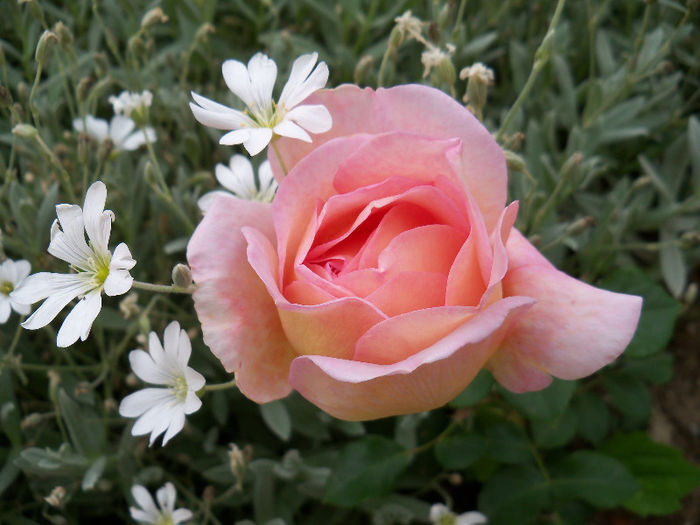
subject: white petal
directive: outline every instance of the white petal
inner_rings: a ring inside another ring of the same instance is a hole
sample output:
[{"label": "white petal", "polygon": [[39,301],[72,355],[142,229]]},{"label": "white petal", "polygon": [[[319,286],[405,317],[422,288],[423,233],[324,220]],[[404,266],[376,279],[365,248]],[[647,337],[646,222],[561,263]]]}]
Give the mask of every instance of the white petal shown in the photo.
[{"label": "white petal", "polygon": [[104,210],[107,192],[106,187],[102,181],[95,181],[88,189],[86,193],[83,209],[83,215],[84,227],[92,246],[97,248],[103,253],[107,251],[107,247],[111,230],[111,223],[114,216],[112,212],[108,210]]},{"label": "white petal", "polygon": [[261,190],[265,190],[272,185],[277,185],[276,181],[275,181],[273,172],[269,161],[265,159],[261,164],[258,170],[258,174],[260,182],[260,186]]},{"label": "white petal", "polygon": [[134,507],[130,507],[129,509],[131,517],[137,522],[142,523],[157,524],[160,518],[159,514],[154,517],[147,513],[139,509]]},{"label": "white petal", "polygon": [[[308,77],[299,82],[298,79],[303,77],[300,75],[294,77],[294,83],[292,83],[292,76],[290,73],[290,78],[282,93],[278,104],[289,110],[290,110],[309,96],[316,91],[324,87],[327,82],[329,74],[328,68],[325,62],[321,62]],[[305,72],[308,68],[308,64],[304,64],[305,69],[300,72]],[[299,57],[297,61],[303,58]]]},{"label": "white petal", "polygon": [[122,242],[116,246],[110,262],[110,270],[115,269],[119,269],[130,270],[135,266],[136,262],[133,258],[127,245]]},{"label": "white petal", "polygon": [[155,363],[150,354],[140,349],[136,349],[129,353],[129,359],[131,368],[134,374],[147,383],[168,385],[172,379],[171,374],[164,370]]},{"label": "white petal", "polygon": [[[163,346],[165,354],[170,358],[179,362],[178,355],[179,355],[180,333],[180,326],[177,321],[173,321],[167,325],[164,331],[163,340]],[[184,364],[186,367],[186,362]]]},{"label": "white petal", "polygon": [[173,399],[172,393],[166,388],[144,388],[125,397],[121,402],[119,408],[119,413],[122,417],[126,417],[130,418],[139,417],[147,411],[153,408],[165,405]]},{"label": "white petal", "polygon": [[73,121],[73,126],[76,131],[80,132],[84,132],[99,142],[103,141],[108,135],[109,126],[106,120],[96,118],[91,115],[86,115],[84,120],[79,118]]},{"label": "white petal", "polygon": [[230,168],[228,168],[222,164],[218,164],[215,170],[217,180],[225,187],[237,195],[244,198],[251,198],[257,191],[255,184],[254,173],[252,165],[248,159],[242,155],[237,154],[231,157],[229,164]]},{"label": "white petal", "polygon": [[255,103],[255,97],[248,70],[244,64],[236,60],[226,60],[222,65],[222,72],[225,82],[229,89],[249,107],[252,107]]},{"label": "white petal", "polygon": [[175,509],[172,514],[172,518],[174,525],[178,525],[187,521],[192,518],[193,514],[190,510],[183,508]]},{"label": "white petal", "polygon": [[[279,101],[280,104],[289,104],[288,100],[295,90],[299,88],[311,72],[318,58],[318,52],[312,52],[314,53],[305,54],[298,57],[293,64],[287,81],[280,96]],[[294,105],[288,105],[289,109]]]},{"label": "white petal", "polygon": [[134,485],[131,490],[132,496],[141,509],[151,517],[158,518],[160,513],[159,512],[152,497],[146,488],[140,485]]},{"label": "white petal", "polygon": [[194,391],[188,391],[185,401],[182,407],[184,414],[190,414],[196,412],[202,406],[202,402],[200,398],[196,394]]},{"label": "white petal", "polygon": [[185,371],[185,377],[188,389],[194,392],[199,390],[204,387],[205,383],[205,378],[198,372],[191,367],[187,367]]},{"label": "white petal", "polygon": [[75,274],[61,274],[45,272],[41,272],[27,277],[10,294],[11,299],[22,304],[32,304],[53,294],[69,289],[76,288],[76,295],[79,294],[80,285],[85,283],[85,280]]},{"label": "white petal", "polygon": [[216,197],[220,195],[225,195],[230,196],[230,193],[224,191],[216,190],[205,194],[200,197],[197,203],[202,213],[206,213],[206,212],[211,206]]},{"label": "white petal", "polygon": [[148,346],[148,351],[153,359],[157,366],[164,370],[169,370],[166,365],[167,365],[167,361],[165,353],[156,333],[152,331],[149,333]]},{"label": "white petal", "polygon": [[312,142],[311,138],[306,131],[305,131],[299,126],[290,120],[285,119],[280,123],[274,127],[274,132],[279,135],[308,142]]},{"label": "white petal", "polygon": [[111,120],[109,130],[109,135],[115,146],[119,147],[135,127],[135,122],[130,118],[123,115],[115,115]]},{"label": "white petal", "polygon": [[251,156],[258,154],[269,144],[273,133],[271,129],[267,128],[257,128],[249,130],[249,138],[242,144]]},{"label": "white petal", "polygon": [[115,270],[111,269],[107,277],[104,282],[103,287],[106,295],[111,296],[117,296],[126,293],[131,287],[133,283],[133,278],[127,270]]},{"label": "white petal", "polygon": [[470,512],[464,513],[458,516],[456,520],[456,525],[481,525],[489,523],[487,517],[479,512],[472,511]]},{"label": "white petal", "polygon": [[10,302],[4,295],[0,295],[0,324],[5,323],[8,319],[10,315],[11,311]]},{"label": "white petal", "polygon": [[[77,260],[85,262],[91,257],[91,253],[85,240],[85,234],[83,212],[78,205],[58,204],[56,208],[57,219],[60,226],[60,231],[55,227],[56,223],[54,223],[52,238],[48,250],[51,254],[63,259],[72,264],[77,264],[73,261]],[[69,258],[64,258],[59,254],[54,254],[54,239],[58,244],[59,238],[62,245],[68,253],[73,255]]]},{"label": "white petal", "polygon": [[185,419],[185,415],[183,411],[178,411],[173,413],[172,418],[169,423],[167,430],[163,438],[162,445],[165,446],[167,442],[184,428]]},{"label": "white petal", "polygon": [[156,494],[156,498],[159,506],[161,510],[166,512],[170,514],[174,510],[176,495],[176,491],[174,486],[171,482],[167,482],[164,486],[157,490]]},{"label": "white petal", "polygon": [[429,518],[431,522],[436,523],[444,516],[452,514],[448,507],[443,504],[437,503],[432,505],[430,509]]},{"label": "white petal", "polygon": [[244,128],[242,129],[236,129],[227,133],[220,138],[219,144],[224,145],[235,145],[243,143],[249,139],[251,135],[251,128]]},{"label": "white petal", "polygon": [[156,141],[156,137],[154,129],[149,127],[144,130],[146,131],[139,130],[126,137],[118,147],[121,149],[128,151],[134,151],[147,142],[153,143]]},{"label": "white petal", "polygon": [[196,120],[202,124],[217,129],[226,130],[237,129],[250,120],[244,114],[233,109],[224,107],[225,111],[205,109],[190,102],[190,107]]},{"label": "white petal", "polygon": [[20,283],[24,279],[28,276],[31,270],[31,264],[26,260],[19,260],[14,262],[14,279],[13,283],[16,285]]},{"label": "white petal", "polygon": [[250,80],[255,106],[250,109],[262,108],[267,109],[272,107],[272,93],[277,75],[277,68],[274,61],[262,53],[257,53],[248,61],[248,73]]},{"label": "white petal", "polygon": [[71,345],[76,342],[79,338],[84,341],[87,337],[94,321],[101,309],[102,303],[101,294],[99,290],[91,292],[80,300],[66,317],[57,335],[57,346],[63,348]]},{"label": "white petal", "polygon": [[19,303],[10,298],[9,303],[14,311],[21,315],[25,315],[29,314],[31,310],[31,306],[23,303]]},{"label": "white petal", "polygon": [[332,128],[332,118],[326,107],[322,105],[303,105],[294,108],[285,115],[285,121],[290,120],[295,121],[298,125],[312,133],[316,134],[326,132]]},{"label": "white petal", "polygon": [[25,329],[37,329],[45,326],[52,321],[67,304],[76,297],[84,293],[86,284],[79,280],[72,286],[52,293],[30,317],[21,324]]}]

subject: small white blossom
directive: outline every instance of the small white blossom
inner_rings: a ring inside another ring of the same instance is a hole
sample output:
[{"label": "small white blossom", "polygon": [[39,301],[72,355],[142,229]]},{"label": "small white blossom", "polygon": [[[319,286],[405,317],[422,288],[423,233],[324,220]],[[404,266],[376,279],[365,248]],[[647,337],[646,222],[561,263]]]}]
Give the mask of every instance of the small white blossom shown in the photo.
[{"label": "small white blossom", "polygon": [[429,516],[430,522],[434,525],[478,525],[487,524],[488,520],[483,514],[475,511],[468,512],[458,515],[449,510],[449,508],[443,504],[435,504],[431,507]]},{"label": "small white blossom", "polygon": [[191,352],[191,343],[185,331],[180,329],[178,322],[174,321],[165,328],[162,346],[155,332],[149,334],[148,351],[137,349],[130,352],[129,359],[134,374],[147,383],[165,386],[161,388],[146,388],[131,394],[122,400],[118,411],[123,417],[138,418],[132,429],[132,435],[142,435],[150,433],[149,447],[161,433],[165,432],[163,439],[163,446],[184,427],[185,416],[197,411],[202,404],[196,392],[204,386],[205,380],[203,376],[187,365]]},{"label": "small white blossom", "polygon": [[460,72],[458,77],[462,80],[468,79],[472,80],[476,80],[486,85],[492,85],[495,79],[493,70],[480,62],[476,62],[470,66],[463,68]]},{"label": "small white blossom", "polygon": [[[235,155],[230,158],[229,166],[220,163],[216,165],[215,170],[216,178],[222,186],[240,198],[265,202],[271,202],[277,189],[278,185],[274,178],[270,163],[266,160],[262,162],[258,170],[259,188],[256,184],[253,167],[250,161],[242,155]],[[223,194],[227,195],[230,193],[220,190],[216,190],[205,194],[199,199],[198,204],[203,213],[207,211],[216,196]]]},{"label": "small white blossom", "polygon": [[120,115],[115,115],[108,124],[106,120],[97,118],[91,115],[86,115],[84,119],[80,118],[73,120],[73,127],[76,131],[85,133],[98,142],[101,142],[107,139],[111,140],[116,151],[124,150],[129,151],[135,150],[147,142],[155,142],[156,138],[154,129],[150,127],[145,127],[145,133],[141,130],[134,131],[135,125],[134,121],[128,117]]},{"label": "small white blossom", "polygon": [[412,38],[424,43],[425,41],[422,35],[422,30],[423,22],[418,18],[412,15],[412,13],[409,9],[400,16],[395,18],[394,21],[401,34],[401,39]]},{"label": "small white blossom", "polygon": [[168,481],[165,485],[156,491],[157,507],[156,503],[146,488],[140,485],[134,485],[131,490],[132,496],[139,507],[130,507],[129,511],[132,518],[136,521],[143,524],[160,525],[178,525],[191,519],[193,514],[190,510],[183,508],[175,509],[176,491],[174,485]]},{"label": "small white blossom", "polygon": [[153,97],[151,91],[145,90],[141,94],[125,91],[121,92],[118,96],[110,96],[108,100],[112,105],[115,114],[130,117],[133,111],[142,111],[151,106]]},{"label": "small white blossom", "polygon": [[[28,276],[10,295],[11,299],[23,304],[30,304],[46,299],[42,304],[21,326],[28,329],[38,329],[50,323],[63,308],[75,298],[80,299],[65,319],[57,335],[57,346],[68,347],[79,339],[85,340],[102,306],[101,292],[114,296],[126,293],[131,287],[133,279],[128,272],[136,263],[125,243],[117,245],[113,254],[107,249],[114,215],[112,211],[104,209],[106,198],[106,187],[100,180],[88,187],[83,208],[77,205],[61,204],[56,205],[57,218],[51,227],[51,238],[48,250],[50,254],[69,263],[74,273],[64,274],[42,272]],[[89,242],[84,240],[86,232]]]},{"label": "small white blossom", "polygon": [[23,260],[14,261],[7,259],[0,264],[0,324],[5,323],[8,319],[12,310],[21,315],[27,315],[31,309],[29,304],[20,303],[9,295],[29,274],[31,269],[29,261]]},{"label": "small white blossom", "polygon": [[433,67],[439,67],[441,62],[446,60],[451,61],[451,57],[457,48],[451,43],[446,44],[446,51],[441,50],[440,48],[431,44],[427,43],[427,49],[421,53],[421,61],[424,66],[423,78],[426,78],[430,73]]},{"label": "small white blossom", "polygon": [[271,98],[277,75],[277,67],[274,61],[262,53],[255,54],[246,65],[236,60],[226,60],[222,66],[222,74],[229,89],[247,105],[246,111],[239,111],[215,102],[196,93],[191,93],[194,100],[190,107],[196,119],[204,125],[218,129],[230,131],[221,137],[219,143],[225,145],[242,144],[250,155],[255,155],[267,146],[275,134],[308,142],[312,141],[307,131],[315,134],[327,132],[332,127],[332,117],[324,105],[298,105],[314,92],[324,87],[328,78],[328,66],[322,61],[314,69],[318,56],[316,52],[298,57],[293,63],[289,78],[277,103]]}]

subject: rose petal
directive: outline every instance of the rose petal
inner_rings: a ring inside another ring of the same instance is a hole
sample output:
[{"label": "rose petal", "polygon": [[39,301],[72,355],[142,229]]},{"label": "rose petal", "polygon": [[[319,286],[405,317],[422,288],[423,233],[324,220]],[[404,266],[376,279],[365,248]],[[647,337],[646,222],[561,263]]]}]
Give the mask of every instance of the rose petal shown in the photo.
[{"label": "rose petal", "polygon": [[187,257],[197,286],[193,296],[205,342],[227,370],[235,372],[238,386],[245,395],[258,402],[266,402],[286,396],[291,389],[287,381],[288,366],[294,355],[284,333],[273,301],[262,283],[248,263],[246,255],[247,244],[241,232],[241,226],[253,225],[274,240],[270,205],[226,196],[218,196],[188,243]]},{"label": "rose petal", "polygon": [[302,356],[293,361],[290,370],[290,382],[305,398],[333,416],[348,420],[366,420],[433,409],[441,406],[453,398],[469,384],[506,335],[512,323],[532,302],[529,298],[511,297],[499,301],[475,316],[435,344],[410,357],[392,365],[382,365],[318,356]]},{"label": "rose petal", "polygon": [[571,380],[587,376],[616,359],[624,350],[634,334],[639,318],[642,302],[640,297],[610,292],[594,287],[567,275],[553,267],[517,230],[513,230],[506,246],[509,257],[509,269],[503,281],[504,296],[523,295],[535,298],[538,302],[518,322],[504,342],[504,346],[492,360],[490,366],[497,380],[507,388],[516,392],[535,390],[542,387],[544,380],[542,376],[545,372],[562,379]]}]

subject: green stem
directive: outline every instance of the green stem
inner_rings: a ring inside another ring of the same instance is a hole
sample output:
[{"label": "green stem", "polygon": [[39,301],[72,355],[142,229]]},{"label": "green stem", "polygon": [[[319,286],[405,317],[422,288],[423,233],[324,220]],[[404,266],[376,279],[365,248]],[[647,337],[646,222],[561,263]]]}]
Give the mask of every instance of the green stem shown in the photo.
[{"label": "green stem", "polygon": [[70,179],[70,175],[63,166],[60,161],[60,160],[50,148],[46,144],[38,133],[33,137],[58,170],[61,176],[63,186],[71,201],[72,202],[77,202],[77,198],[73,189]]},{"label": "green stem", "polygon": [[167,285],[155,284],[134,280],[132,284],[132,288],[139,289],[152,292],[167,293],[192,294],[195,289],[194,284],[187,288],[183,288],[175,285]]},{"label": "green stem", "polygon": [[276,139],[274,139],[270,142],[272,146],[281,169],[282,169],[283,173],[285,176],[288,174],[288,170],[285,164],[276,144]]},{"label": "green stem", "polygon": [[33,84],[30,92],[28,100],[28,104],[33,116],[35,126],[39,129],[40,125],[38,114],[38,111],[33,101],[41,77],[42,69],[42,65],[40,62],[37,66],[37,69]]},{"label": "green stem", "polygon": [[390,56],[394,54],[394,49],[389,41],[387,48],[382,58],[377,78],[377,87],[379,88],[383,86],[385,74],[386,74],[386,69]]},{"label": "green stem", "polygon": [[236,382],[235,378],[234,378],[227,382],[214,384],[206,385],[202,388],[202,392],[206,392],[224,390],[236,387]]},{"label": "green stem", "polygon": [[461,0],[458,10],[452,34],[452,41],[456,40],[459,31],[459,27],[462,21],[468,0]]},{"label": "green stem", "polygon": [[496,140],[501,143],[505,133],[518,111],[534,86],[540,72],[548,62],[551,54],[550,47],[554,38],[555,30],[561,16],[566,0],[558,0],[558,2],[547,32],[536,52],[532,68],[525,85],[518,96],[515,102],[509,110],[501,126],[496,135]]}]

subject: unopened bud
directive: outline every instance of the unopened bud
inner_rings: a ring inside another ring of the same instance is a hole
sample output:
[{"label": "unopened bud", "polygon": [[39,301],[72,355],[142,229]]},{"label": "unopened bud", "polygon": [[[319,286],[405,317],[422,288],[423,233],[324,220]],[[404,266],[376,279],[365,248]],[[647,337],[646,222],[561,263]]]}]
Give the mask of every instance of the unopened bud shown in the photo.
[{"label": "unopened bud", "polygon": [[61,486],[56,486],[51,492],[48,496],[43,499],[51,506],[58,508],[62,506],[66,496],[66,492],[65,488]]},{"label": "unopened bud", "polygon": [[107,56],[104,52],[98,52],[93,54],[93,60],[95,63],[95,69],[96,77],[100,78],[104,77],[107,73],[109,69],[109,62]]},{"label": "unopened bud", "polygon": [[30,12],[35,19],[43,23],[44,17],[43,11],[37,0],[18,0],[18,4],[26,3],[28,6]]},{"label": "unopened bud", "polygon": [[106,77],[98,81],[90,91],[89,98],[92,99],[100,99],[109,88],[113,81],[112,77]]},{"label": "unopened bud", "polygon": [[155,7],[147,12],[143,17],[141,21],[141,28],[146,29],[151,26],[160,23],[164,23],[169,20],[168,16],[164,14],[163,10],[159,7]]},{"label": "unopened bud", "polygon": [[42,66],[46,63],[50,55],[50,53],[54,45],[59,41],[57,36],[53,31],[45,30],[41,36],[37,45],[35,55],[35,59],[38,64]]},{"label": "unopened bud", "polygon": [[137,377],[132,373],[130,373],[126,376],[125,381],[126,385],[130,387],[131,388],[133,388],[139,385],[139,381]]},{"label": "unopened bud", "polygon": [[436,69],[438,77],[440,81],[450,86],[454,84],[457,78],[457,74],[454,66],[450,57],[445,55],[438,63]]},{"label": "unopened bud", "polygon": [[237,481],[237,486],[242,487],[243,477],[247,467],[247,461],[243,451],[235,444],[231,443],[229,447],[228,455],[229,459],[229,466]]},{"label": "unopened bud", "polygon": [[119,305],[119,309],[125,319],[128,319],[134,317],[140,313],[140,309],[137,304],[138,296],[135,292],[130,292],[125,298],[120,301]]},{"label": "unopened bud", "polygon": [[40,423],[43,419],[40,413],[31,413],[22,419],[20,426],[21,430],[25,430],[35,426]]},{"label": "unopened bud", "polygon": [[78,102],[82,103],[86,101],[90,87],[93,85],[94,81],[93,77],[83,77],[78,83],[76,89],[76,97]]},{"label": "unopened bud", "polygon": [[135,56],[140,56],[144,54],[146,48],[145,43],[138,34],[129,38],[127,46],[130,53]]},{"label": "unopened bud", "polygon": [[28,99],[29,93],[29,87],[27,83],[25,82],[20,82],[17,86],[17,90],[18,98],[20,102],[24,102]]},{"label": "unopened bud", "polygon": [[697,246],[700,242],[700,232],[694,231],[687,231],[681,235],[680,240],[684,248],[688,249]]},{"label": "unopened bud", "polygon": [[404,33],[400,30],[399,26],[395,26],[392,30],[389,37],[388,43],[388,47],[387,52],[391,54],[397,50],[402,43],[404,39]]},{"label": "unopened bud", "polygon": [[368,72],[372,67],[374,63],[374,58],[369,55],[364,55],[358,62],[354,70],[353,77],[354,83],[358,85],[363,84]]},{"label": "unopened bud", "polygon": [[28,138],[32,139],[38,136],[38,132],[36,128],[28,124],[18,124],[13,127],[12,132],[13,134],[24,138]]},{"label": "unopened bud", "polygon": [[578,235],[586,230],[596,223],[595,218],[591,216],[587,216],[573,222],[567,227],[566,234],[570,236],[574,236]]},{"label": "unopened bud", "polygon": [[110,398],[105,399],[103,405],[106,413],[116,413],[118,409],[118,404],[114,398],[108,397]]},{"label": "unopened bud", "polygon": [[209,507],[213,501],[216,495],[216,491],[214,485],[207,485],[202,493],[202,499],[205,504]]},{"label": "unopened bud", "polygon": [[554,36],[555,32],[551,29],[545,37],[537,50],[535,54],[533,68],[540,70],[549,60],[551,56],[553,46]]},{"label": "unopened bud", "polygon": [[454,472],[449,475],[448,480],[453,486],[458,486],[462,484],[463,482],[463,478],[461,474]]},{"label": "unopened bud", "polygon": [[172,273],[172,281],[174,285],[180,288],[189,288],[192,283],[192,274],[190,268],[185,264],[179,263],[174,266]]},{"label": "unopened bud", "polygon": [[526,169],[526,162],[520,155],[509,150],[505,150],[504,153],[506,159],[507,167],[509,171],[518,172],[524,172]]},{"label": "unopened bud", "polygon": [[7,108],[11,106],[13,102],[12,96],[9,90],[4,86],[0,84],[0,108]]},{"label": "unopened bud", "polygon": [[74,39],[73,35],[71,31],[66,25],[59,21],[54,25],[53,31],[57,34],[59,43],[63,51],[69,51],[72,45]]},{"label": "unopened bud", "polygon": [[209,35],[215,33],[215,26],[210,23],[205,23],[198,28],[195,34],[195,41],[200,42],[204,42],[208,41]]},{"label": "unopened bud", "polygon": [[698,286],[696,282],[691,282],[688,286],[683,295],[683,302],[688,305],[693,304],[697,298],[698,294]]},{"label": "unopened bud", "polygon": [[446,2],[443,6],[438,13],[437,18],[437,25],[440,30],[444,30],[452,20],[453,2]]},{"label": "unopened bud", "polygon": [[651,177],[647,175],[640,177],[635,180],[631,187],[631,190],[634,191],[642,188],[649,185],[652,181]]},{"label": "unopened bud", "polygon": [[561,169],[561,176],[566,178],[573,177],[577,173],[581,163],[583,159],[583,155],[579,152],[575,152],[567,159]]},{"label": "unopened bud", "polygon": [[157,175],[154,167],[150,160],[146,162],[144,170],[144,176],[146,181],[151,187],[156,188],[158,187],[157,180]]}]

